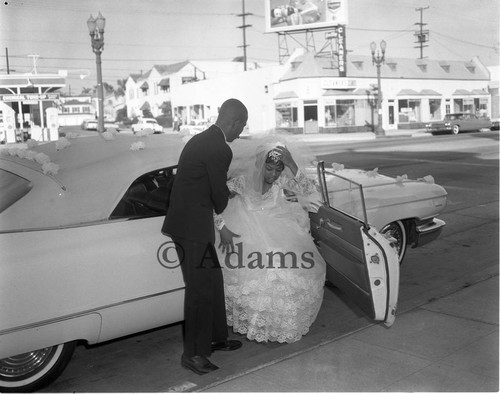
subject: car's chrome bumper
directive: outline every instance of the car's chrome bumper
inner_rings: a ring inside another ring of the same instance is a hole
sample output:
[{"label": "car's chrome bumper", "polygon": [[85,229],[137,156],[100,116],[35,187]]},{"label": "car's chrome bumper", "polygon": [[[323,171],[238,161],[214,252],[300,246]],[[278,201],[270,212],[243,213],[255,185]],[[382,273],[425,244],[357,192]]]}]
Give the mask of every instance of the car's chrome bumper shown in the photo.
[{"label": "car's chrome bumper", "polygon": [[442,230],[446,224],[445,221],[435,218],[431,221],[426,221],[426,222],[416,226],[416,241],[413,247],[420,246],[424,245],[438,238]]}]

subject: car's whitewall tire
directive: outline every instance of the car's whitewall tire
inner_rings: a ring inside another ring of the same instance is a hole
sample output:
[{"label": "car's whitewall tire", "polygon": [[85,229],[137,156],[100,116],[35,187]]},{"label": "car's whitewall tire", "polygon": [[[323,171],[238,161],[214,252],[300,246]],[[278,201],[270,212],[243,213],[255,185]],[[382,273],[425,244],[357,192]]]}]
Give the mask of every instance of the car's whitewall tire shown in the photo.
[{"label": "car's whitewall tire", "polygon": [[76,342],[70,342],[41,349],[0,360],[0,391],[11,392],[30,392],[35,391],[49,384],[61,374],[70,360],[74,351]]},{"label": "car's whitewall tire", "polygon": [[408,240],[406,230],[404,225],[402,221],[396,221],[388,224],[381,229],[380,233],[385,236],[392,241],[397,250],[399,258],[399,263],[402,264],[403,259],[405,255],[407,248]]}]

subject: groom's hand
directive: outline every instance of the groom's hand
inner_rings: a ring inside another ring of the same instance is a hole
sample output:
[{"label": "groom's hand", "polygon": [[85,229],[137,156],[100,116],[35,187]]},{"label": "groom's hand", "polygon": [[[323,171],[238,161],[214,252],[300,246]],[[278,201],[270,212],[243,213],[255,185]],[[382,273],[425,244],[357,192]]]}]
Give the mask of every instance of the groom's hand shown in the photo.
[{"label": "groom's hand", "polygon": [[218,247],[221,249],[223,253],[235,252],[234,251],[234,245],[233,238],[238,238],[241,236],[235,233],[234,233],[230,230],[224,224],[224,226],[220,231],[220,242]]}]

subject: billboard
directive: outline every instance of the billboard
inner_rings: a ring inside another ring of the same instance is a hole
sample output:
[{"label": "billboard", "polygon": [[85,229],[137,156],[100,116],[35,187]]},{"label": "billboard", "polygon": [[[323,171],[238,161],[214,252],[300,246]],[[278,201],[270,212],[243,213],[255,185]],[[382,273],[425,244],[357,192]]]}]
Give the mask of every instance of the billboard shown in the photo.
[{"label": "billboard", "polygon": [[297,31],[303,30],[334,27],[347,24],[347,0],[264,0],[266,9],[265,14],[265,28],[266,32],[274,32]]}]

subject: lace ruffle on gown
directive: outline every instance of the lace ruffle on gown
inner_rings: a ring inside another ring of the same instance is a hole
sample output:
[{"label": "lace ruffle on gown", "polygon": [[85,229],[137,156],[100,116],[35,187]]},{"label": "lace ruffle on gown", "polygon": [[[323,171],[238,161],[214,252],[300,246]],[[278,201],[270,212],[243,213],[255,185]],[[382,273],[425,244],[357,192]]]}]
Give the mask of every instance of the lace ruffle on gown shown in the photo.
[{"label": "lace ruffle on gown", "polygon": [[276,181],[268,192],[263,195],[248,192],[245,187],[246,183],[243,177],[235,178],[228,183],[229,188],[240,194],[231,199],[222,216],[228,228],[242,237],[234,239],[236,252],[225,256],[218,250],[224,277],[227,315],[228,323],[234,331],[246,335],[249,339],[259,341],[295,342],[308,332],[317,315],[322,302],[325,277],[325,263],[313,242],[309,230],[309,219],[307,211],[298,203],[287,201],[283,193],[283,187],[291,191],[306,192],[314,185],[299,171],[294,179],[289,179],[283,175]]}]

